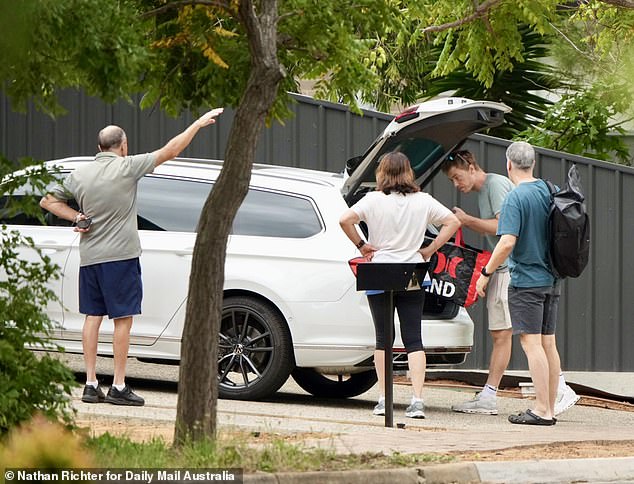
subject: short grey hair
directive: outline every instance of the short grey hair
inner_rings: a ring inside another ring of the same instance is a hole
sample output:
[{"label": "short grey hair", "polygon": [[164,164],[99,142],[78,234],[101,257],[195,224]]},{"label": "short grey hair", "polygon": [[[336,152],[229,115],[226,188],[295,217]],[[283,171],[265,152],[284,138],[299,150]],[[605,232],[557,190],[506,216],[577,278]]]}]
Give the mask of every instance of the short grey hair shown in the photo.
[{"label": "short grey hair", "polygon": [[529,143],[522,141],[511,143],[511,145],[506,149],[506,158],[512,162],[514,166],[521,170],[528,170],[535,164],[535,150]]},{"label": "short grey hair", "polygon": [[126,135],[123,129],[115,125],[111,125],[107,126],[100,131],[98,137],[98,144],[101,150],[106,151],[112,148],[119,148],[123,142],[126,138]]}]

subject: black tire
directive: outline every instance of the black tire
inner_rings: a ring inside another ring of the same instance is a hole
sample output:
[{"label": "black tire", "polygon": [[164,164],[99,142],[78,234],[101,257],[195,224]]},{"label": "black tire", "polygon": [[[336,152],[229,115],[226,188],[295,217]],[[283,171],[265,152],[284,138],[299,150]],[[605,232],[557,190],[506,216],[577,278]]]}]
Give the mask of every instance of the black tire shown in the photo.
[{"label": "black tire", "polygon": [[301,388],[310,393],[316,397],[327,398],[348,398],[360,395],[374,386],[377,381],[377,377],[374,370],[365,371],[360,373],[333,375],[326,375],[318,372],[312,368],[295,368],[292,373],[292,377]]},{"label": "black tire", "polygon": [[294,365],[293,347],[289,330],[282,316],[266,303],[251,297],[236,296],[226,298],[223,302],[223,307],[219,338],[218,368],[219,398],[243,400],[257,400],[271,396],[286,382]]}]

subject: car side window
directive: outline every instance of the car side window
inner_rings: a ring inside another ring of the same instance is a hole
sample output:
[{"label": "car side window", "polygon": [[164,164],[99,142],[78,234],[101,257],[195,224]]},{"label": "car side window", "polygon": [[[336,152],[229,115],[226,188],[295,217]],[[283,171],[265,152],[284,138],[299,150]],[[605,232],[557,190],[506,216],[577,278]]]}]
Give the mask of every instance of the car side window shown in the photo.
[{"label": "car side window", "polygon": [[320,219],[310,199],[288,194],[278,193],[255,189],[250,189],[234,220],[232,233],[236,235],[245,235],[271,237],[306,238],[321,232],[322,228]]},{"label": "car side window", "polygon": [[[138,211],[138,229],[143,230],[195,232],[204,203],[213,185],[208,182],[152,176],[146,176],[139,183],[137,207]],[[257,189],[250,189],[236,216],[232,229],[232,234],[271,237],[306,238],[321,232],[322,226],[320,219],[310,199],[287,194],[273,192]]]},{"label": "car side window", "polygon": [[[16,209],[15,205],[10,203],[9,197],[7,195],[0,197],[0,225],[4,224],[9,225],[32,225],[39,226],[43,225],[41,220]],[[42,196],[29,185],[25,185],[15,191],[12,196],[13,201],[18,201],[22,198],[27,197],[35,197],[36,201]],[[71,226],[72,222],[61,219],[49,212],[42,210],[46,226]],[[69,200],[67,203],[73,208],[78,209],[78,206],[75,200]],[[62,175],[67,176],[68,172]],[[52,185],[47,188],[52,188]]]},{"label": "car side window", "polygon": [[195,232],[203,205],[212,187],[211,183],[154,176],[146,176],[139,181],[137,198],[138,222],[138,230]]},{"label": "car side window", "polygon": [[[42,223],[35,217],[30,216],[21,211],[9,208],[9,197],[5,196],[0,197],[0,225],[42,225]],[[25,195],[13,195],[13,199],[17,201]]]}]

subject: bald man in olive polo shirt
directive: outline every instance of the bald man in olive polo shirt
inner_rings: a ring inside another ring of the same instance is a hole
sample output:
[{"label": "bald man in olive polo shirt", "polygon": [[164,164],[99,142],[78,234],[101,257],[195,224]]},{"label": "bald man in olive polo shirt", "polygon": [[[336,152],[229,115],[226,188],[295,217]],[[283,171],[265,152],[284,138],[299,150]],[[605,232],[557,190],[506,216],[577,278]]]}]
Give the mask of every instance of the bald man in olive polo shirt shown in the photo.
[{"label": "bald man in olive polo shirt", "polygon": [[[80,244],[79,309],[85,316],[82,340],[87,379],[81,401],[88,403],[106,402],[118,405],[142,406],[146,402],[124,383],[131,328],[134,316],[141,313],[142,288],[140,261],[141,249],[137,226],[136,194],[138,181],[157,166],[178,156],[190,143],[201,128],[215,123],[215,117],[222,113],[222,107],[206,113],[161,148],[151,153],[129,156],[127,138],[123,129],[117,126],[106,126],[98,135],[99,152],[93,161],[73,171],[61,185],[56,186],[40,202],[41,207],[63,219],[74,222],[74,230],[81,233]],[[114,382],[105,396],[96,378],[96,361],[99,329],[104,316],[114,320],[113,350],[114,354]],[[76,211],[66,203],[74,198],[82,211]]]}]

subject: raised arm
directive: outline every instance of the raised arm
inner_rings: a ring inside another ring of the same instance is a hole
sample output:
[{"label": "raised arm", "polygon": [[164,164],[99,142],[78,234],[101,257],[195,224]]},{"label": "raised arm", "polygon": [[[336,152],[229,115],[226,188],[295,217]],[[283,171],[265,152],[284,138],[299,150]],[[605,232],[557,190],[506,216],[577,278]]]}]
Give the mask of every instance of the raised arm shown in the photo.
[{"label": "raised arm", "polygon": [[170,140],[161,148],[153,152],[155,159],[155,167],[178,156],[191,142],[200,129],[215,123],[215,118],[223,112],[223,108],[216,108],[203,115],[195,121],[184,131]]}]

